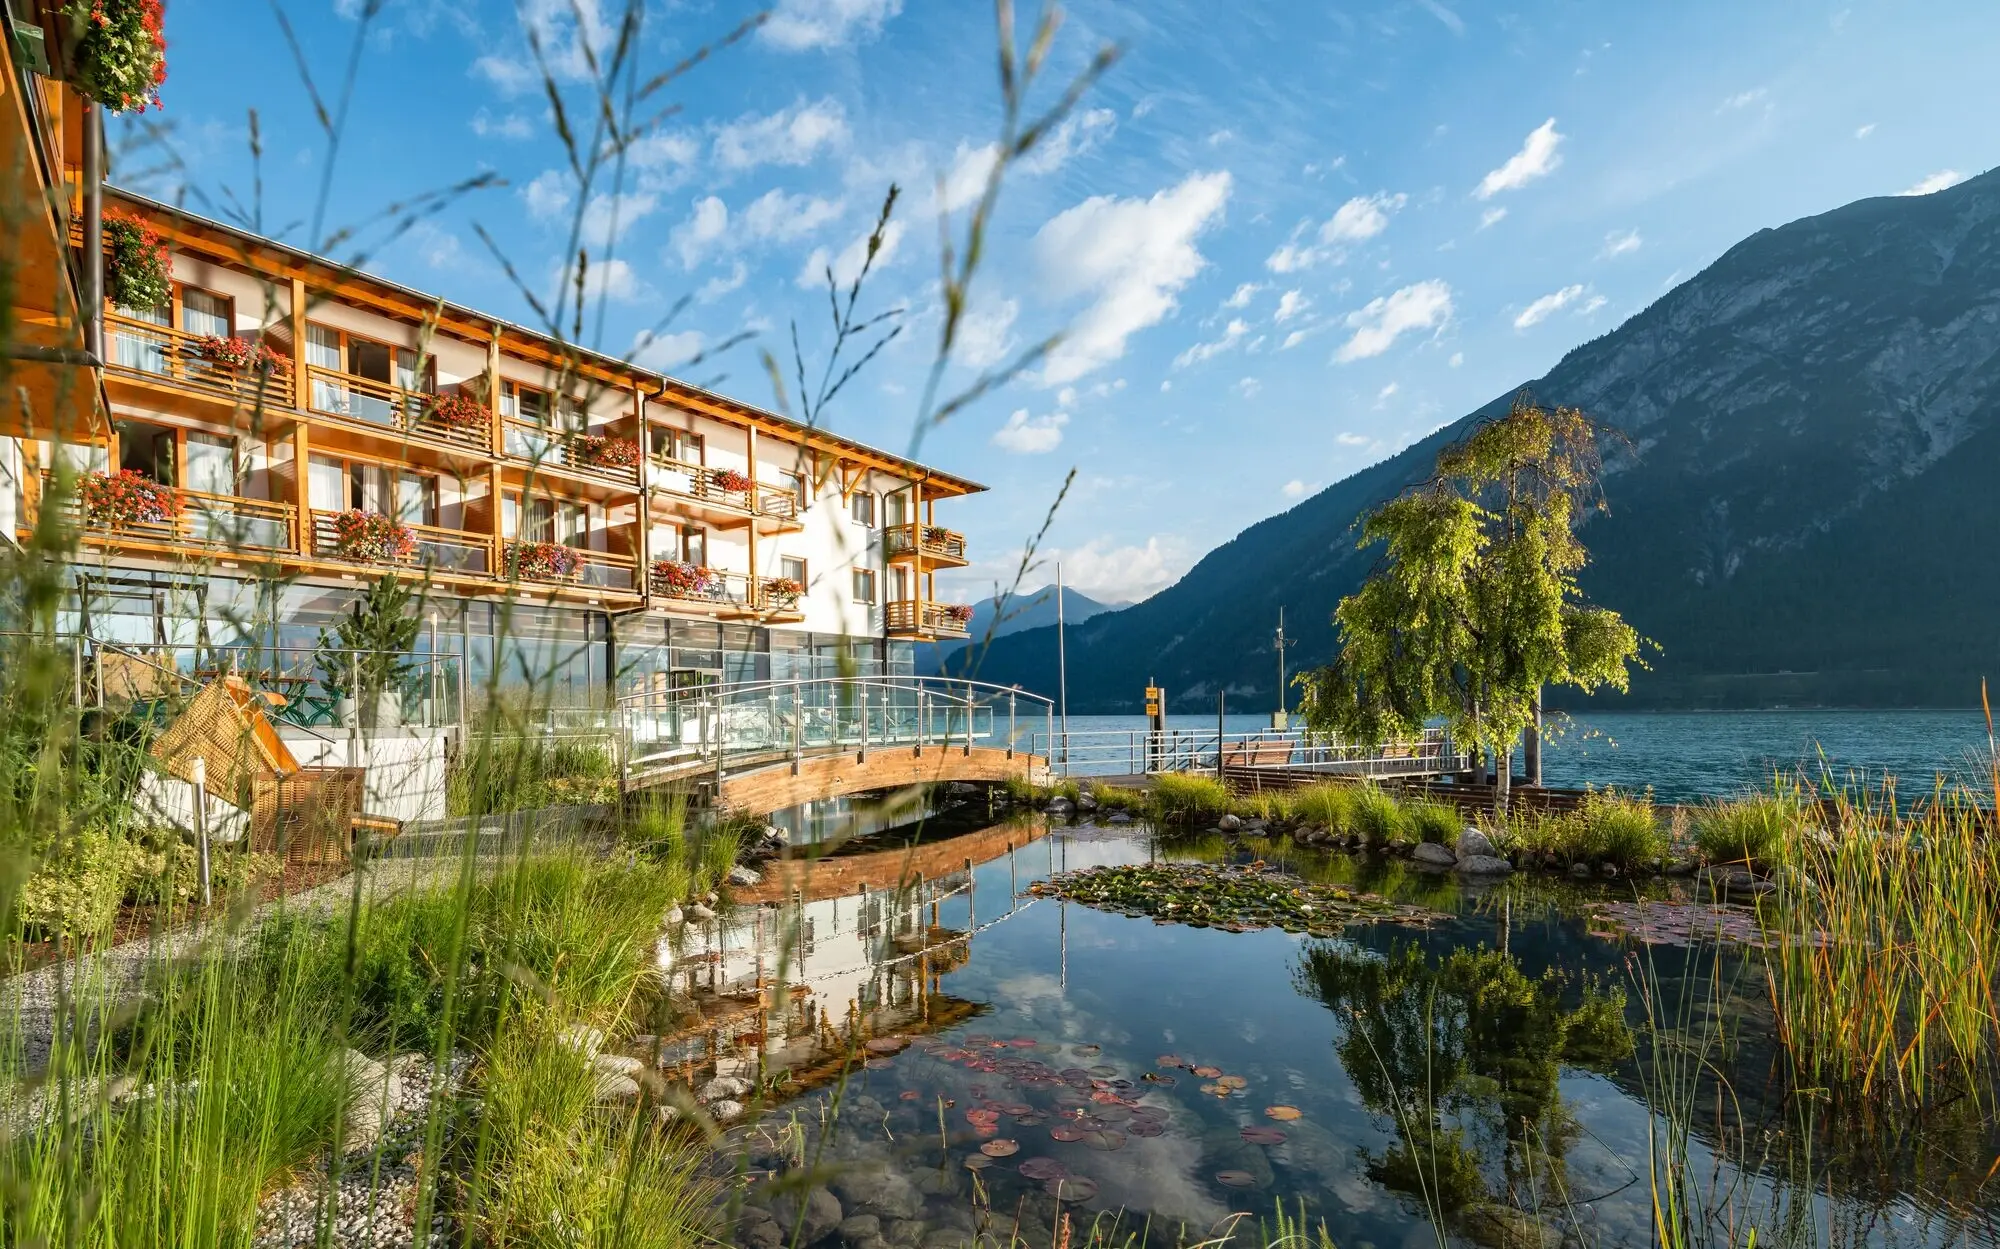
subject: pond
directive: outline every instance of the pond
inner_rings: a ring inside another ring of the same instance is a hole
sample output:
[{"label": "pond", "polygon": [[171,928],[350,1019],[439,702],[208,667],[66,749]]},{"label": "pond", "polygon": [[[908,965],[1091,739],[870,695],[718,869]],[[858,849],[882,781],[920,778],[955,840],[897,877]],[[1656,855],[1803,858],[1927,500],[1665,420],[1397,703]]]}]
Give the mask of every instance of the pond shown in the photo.
[{"label": "pond", "polygon": [[[1679,1182],[1681,1200],[1708,1213],[1702,1243],[1759,1244],[1999,1245],[1992,1099],[1967,1098],[1914,1121],[1868,1121],[1809,1091],[1787,1090],[1755,950],[1688,936],[1744,917],[1674,909],[1687,882],[1569,882],[1525,875],[1482,886],[1390,861],[1262,844],[1160,838],[1144,827],[1048,826],[1040,816],[947,840],[852,851],[781,880],[677,955],[689,987],[752,1002],[757,979],[784,1008],[758,1027],[714,1027],[685,1053],[692,1074],[790,1075],[779,1096],[730,1132],[714,1166],[731,1186],[739,1243],[883,1246],[989,1243],[1048,1246],[1071,1242],[1271,1245],[1282,1213],[1346,1247],[1453,1244],[1561,1246],[1653,1244],[1655,1183]],[[1030,894],[1053,875],[1107,865],[1271,859],[1319,884],[1368,891],[1417,911],[1347,925],[1335,935],[1185,926]]]}]

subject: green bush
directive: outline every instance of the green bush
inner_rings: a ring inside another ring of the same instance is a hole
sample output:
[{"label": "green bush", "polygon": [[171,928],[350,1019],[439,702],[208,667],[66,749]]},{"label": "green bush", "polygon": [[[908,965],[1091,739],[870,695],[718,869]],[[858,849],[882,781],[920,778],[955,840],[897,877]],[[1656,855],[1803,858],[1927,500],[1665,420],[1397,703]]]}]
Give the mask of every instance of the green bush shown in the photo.
[{"label": "green bush", "polygon": [[[199,848],[176,829],[152,829],[135,835],[133,854],[125,877],[124,900],[139,905],[186,905],[200,897]],[[272,855],[215,845],[211,847],[210,876],[211,892],[218,897],[233,894],[279,873],[282,864]]]},{"label": "green bush", "polygon": [[101,934],[109,929],[127,890],[127,883],[144,853],[139,845],[98,826],[86,826],[52,844],[40,855],[34,871],[23,884],[18,904],[21,920],[29,931],[43,936],[77,938]]},{"label": "green bush", "polygon": [[1218,778],[1174,773],[1157,776],[1151,794],[1151,809],[1156,818],[1165,823],[1189,824],[1205,821],[1213,821],[1230,810],[1231,798],[1226,786]]},{"label": "green bush", "polygon": [[1465,824],[1457,808],[1451,804],[1430,799],[1415,799],[1404,802],[1403,807],[1406,824],[1419,841],[1453,845]]},{"label": "green bush", "polygon": [[1305,823],[1323,826],[1335,833],[1346,833],[1354,830],[1355,814],[1361,787],[1342,782],[1322,782],[1293,791],[1290,803],[1292,818]]},{"label": "green bush", "polygon": [[1750,793],[1735,800],[1706,803],[1693,818],[1694,839],[1704,858],[1713,863],[1747,863],[1770,866],[1780,858],[1791,828],[1800,816],[1798,806],[1782,797]]},{"label": "green bush", "polygon": [[1379,845],[1391,839],[1404,836],[1409,829],[1404,807],[1385,790],[1373,784],[1364,784],[1356,788],[1352,811],[1353,831],[1357,832],[1370,844]]},{"label": "green bush", "polygon": [[1658,863],[1668,852],[1667,836],[1649,799],[1629,797],[1607,790],[1588,793],[1583,802],[1582,815],[1592,858],[1629,868]]}]

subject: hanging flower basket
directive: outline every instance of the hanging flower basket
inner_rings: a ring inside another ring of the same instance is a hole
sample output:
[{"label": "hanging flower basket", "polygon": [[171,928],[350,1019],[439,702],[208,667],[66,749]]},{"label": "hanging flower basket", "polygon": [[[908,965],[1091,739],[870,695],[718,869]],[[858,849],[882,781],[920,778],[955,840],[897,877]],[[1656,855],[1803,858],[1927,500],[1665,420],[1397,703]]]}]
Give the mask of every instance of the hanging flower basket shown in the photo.
[{"label": "hanging flower basket", "polygon": [[449,431],[462,432],[487,429],[491,411],[480,401],[462,394],[450,394],[431,398],[425,416]]},{"label": "hanging flower basket", "polygon": [[950,530],[937,526],[927,526],[922,531],[923,541],[926,545],[935,546],[944,546],[948,544],[952,535]]},{"label": "hanging flower basket", "polygon": [[963,604],[951,604],[942,606],[942,613],[946,620],[959,628],[963,628],[969,625],[975,612],[972,606]]},{"label": "hanging flower basket", "polygon": [[103,220],[105,251],[104,281],[106,298],[115,306],[137,309],[155,309],[167,306],[171,294],[169,253],[166,243],[149,225],[139,219],[119,214],[106,213]]},{"label": "hanging flower basket", "polygon": [[408,526],[379,513],[357,509],[337,513],[330,521],[334,536],[334,553],[336,557],[366,563],[397,563],[408,559],[418,547],[415,532]]},{"label": "hanging flower basket", "polygon": [[288,376],[291,368],[291,358],[274,350],[265,342],[238,336],[228,337],[206,336],[196,341],[192,349],[195,356],[218,369],[239,373],[266,371],[276,376]]},{"label": "hanging flower basket", "polygon": [[575,436],[570,440],[571,454],[577,462],[590,467],[614,469],[636,468],[641,455],[638,442],[629,438],[585,434]]},{"label": "hanging flower basket", "polygon": [[752,483],[747,475],[732,469],[721,469],[713,472],[711,476],[712,483],[717,490],[726,493],[743,493],[749,490]]},{"label": "hanging flower basket", "polygon": [[122,470],[116,473],[90,472],[79,480],[78,491],[86,522],[94,526],[107,526],[115,529],[138,525],[170,524],[181,514],[182,500],[178,491],[132,470]]},{"label": "hanging flower basket", "polygon": [[788,609],[796,606],[805,589],[804,585],[795,578],[782,577],[769,579],[765,584],[766,593],[770,606],[777,609]]},{"label": "hanging flower basket", "polygon": [[137,112],[159,104],[158,94],[167,74],[163,25],[163,0],[64,0],[59,19],[70,84],[89,99],[116,111]]},{"label": "hanging flower basket", "polygon": [[578,558],[575,550],[564,544],[549,542],[514,542],[506,548],[506,562],[511,574],[523,580],[552,581],[565,579],[574,574],[578,566]]},{"label": "hanging flower basket", "polygon": [[720,579],[712,570],[702,565],[662,558],[651,565],[652,583],[656,592],[679,598],[704,598],[713,596],[721,584]]}]

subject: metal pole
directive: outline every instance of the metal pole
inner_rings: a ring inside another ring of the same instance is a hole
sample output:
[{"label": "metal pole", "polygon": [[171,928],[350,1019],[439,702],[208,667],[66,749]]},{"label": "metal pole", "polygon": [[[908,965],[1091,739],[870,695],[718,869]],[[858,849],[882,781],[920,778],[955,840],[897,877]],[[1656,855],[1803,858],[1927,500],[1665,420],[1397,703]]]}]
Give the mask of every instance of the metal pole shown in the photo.
[{"label": "metal pole", "polygon": [[105,707],[105,697],[102,660],[103,654],[101,647],[93,646],[93,660],[95,691],[94,699],[95,705],[100,711]]},{"label": "metal pole", "polygon": [[73,664],[73,706],[81,709],[84,705],[84,687],[82,637],[78,636],[72,638]]},{"label": "metal pole", "polygon": [[193,789],[193,816],[198,846],[198,871],[203,907],[212,904],[210,844],[207,819],[205,781],[205,759],[197,755],[192,761]]},{"label": "metal pole", "polygon": [[1010,690],[1008,702],[1009,710],[1009,727],[1007,751],[1007,758],[1011,761],[1015,753],[1017,721],[1016,694]]},{"label": "metal pole", "polygon": [[1059,560],[1056,564],[1056,587],[1058,626],[1058,648],[1060,716],[1064,738],[1065,763],[1067,763],[1068,733],[1066,683],[1066,626],[1063,600],[1064,594],[1062,565]]},{"label": "metal pole", "polygon": [[1224,744],[1225,722],[1225,702],[1226,696],[1225,691],[1218,689],[1218,733],[1216,775],[1221,780],[1224,776]]},{"label": "metal pole", "polygon": [[438,626],[436,614],[434,610],[429,617],[428,639],[429,657],[427,665],[429,672],[429,722],[425,727],[438,728],[438,705],[442,698],[441,674],[438,665]]},{"label": "metal pole", "polygon": [[82,109],[83,248],[85,263],[85,289],[82,293],[85,309],[86,351],[99,363],[104,360],[103,313],[104,300],[102,215],[103,139],[99,111],[94,104],[85,104]]},{"label": "metal pole", "polygon": [[[860,744],[859,761],[866,763],[869,741],[869,724],[867,686],[862,683],[859,687],[858,702],[860,717]],[[921,752],[921,738],[919,744],[919,755]]]},{"label": "metal pole", "polygon": [[801,683],[795,679],[792,683],[792,775],[798,775],[802,754],[802,703]]}]

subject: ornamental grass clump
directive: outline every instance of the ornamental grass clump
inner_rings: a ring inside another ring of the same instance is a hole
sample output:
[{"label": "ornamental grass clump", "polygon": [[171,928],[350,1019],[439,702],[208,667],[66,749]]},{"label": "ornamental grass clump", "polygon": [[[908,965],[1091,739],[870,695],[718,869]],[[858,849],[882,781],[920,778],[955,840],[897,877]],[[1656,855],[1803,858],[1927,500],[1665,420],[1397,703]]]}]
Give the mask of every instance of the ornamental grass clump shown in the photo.
[{"label": "ornamental grass clump", "polygon": [[1292,791],[1289,804],[1291,817],[1304,824],[1321,826],[1334,833],[1343,834],[1354,831],[1356,809],[1360,801],[1362,787],[1338,782],[1323,782]]},{"label": "ornamental grass clump", "polygon": [[1451,804],[1427,798],[1405,800],[1403,804],[1404,819],[1411,834],[1419,841],[1450,845],[1455,843],[1464,824],[1457,808]]},{"label": "ornamental grass clump", "polygon": [[1380,845],[1393,839],[1405,837],[1410,830],[1404,808],[1385,790],[1373,784],[1364,784],[1357,787],[1352,810],[1352,831],[1359,834],[1371,845]]},{"label": "ornamental grass clump", "polygon": [[1227,787],[1217,778],[1167,772],[1155,778],[1151,796],[1152,815],[1161,823],[1182,825],[1212,823],[1230,810],[1231,798]]},{"label": "ornamental grass clump", "polygon": [[1795,797],[1780,792],[1768,794],[1749,793],[1735,799],[1711,801],[1700,807],[1693,819],[1693,838],[1704,859],[1714,864],[1742,864],[1767,868],[1776,865],[1783,856],[1791,832],[1802,815]]}]

